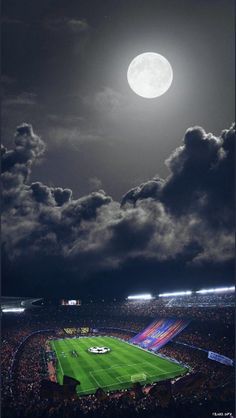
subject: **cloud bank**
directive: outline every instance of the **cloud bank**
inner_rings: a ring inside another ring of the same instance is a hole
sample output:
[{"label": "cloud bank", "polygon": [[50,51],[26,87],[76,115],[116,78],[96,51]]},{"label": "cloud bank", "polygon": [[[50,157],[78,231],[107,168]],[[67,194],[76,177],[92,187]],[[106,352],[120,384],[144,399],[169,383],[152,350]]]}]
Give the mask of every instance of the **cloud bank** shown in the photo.
[{"label": "cloud bank", "polygon": [[[58,264],[63,269],[62,280],[71,276],[78,284],[100,272],[119,270],[127,263],[135,263],[137,259],[149,263],[178,262],[190,265],[221,264],[234,259],[234,204],[233,200],[234,186],[234,158],[235,126],[223,131],[219,137],[207,133],[200,127],[194,127],[187,130],[181,144],[166,161],[170,174],[166,179],[154,178],[128,191],[123,197],[121,203],[115,201],[100,188],[86,196],[78,198],[73,197],[72,190],[53,187],[38,182],[30,183],[31,166],[39,161],[45,152],[45,142],[34,133],[31,125],[23,124],[16,129],[14,149],[10,150],[2,148],[2,176],[3,194],[2,239],[4,253],[11,268],[20,265],[28,280],[33,280],[34,272],[40,263],[45,263],[45,271],[51,272],[46,280],[55,282],[54,272],[58,272]],[[13,276],[6,279],[18,282],[17,272]],[[30,274],[26,271],[30,265]]]}]

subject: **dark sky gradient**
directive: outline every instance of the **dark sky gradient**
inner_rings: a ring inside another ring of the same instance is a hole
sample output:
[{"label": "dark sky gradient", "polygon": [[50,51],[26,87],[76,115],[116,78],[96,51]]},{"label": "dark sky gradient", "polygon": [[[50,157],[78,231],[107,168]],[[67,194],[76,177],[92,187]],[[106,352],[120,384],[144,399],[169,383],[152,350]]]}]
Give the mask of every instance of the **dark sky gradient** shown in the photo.
[{"label": "dark sky gradient", "polygon": [[[117,294],[123,295],[136,290],[155,291],[229,283],[233,281],[234,208],[233,201],[234,150],[235,134],[232,124],[234,117],[234,2],[230,0],[121,0],[117,1],[39,0],[4,0],[2,10],[2,82],[3,90],[2,113],[2,141],[5,148],[3,158],[3,292],[7,295],[49,296],[53,291],[59,296]],[[166,94],[154,100],[143,99],[132,92],[128,85],[126,75],[129,63],[136,55],[148,51],[160,53],[168,59],[173,69],[173,84]],[[204,130],[189,127],[202,126]]]}]

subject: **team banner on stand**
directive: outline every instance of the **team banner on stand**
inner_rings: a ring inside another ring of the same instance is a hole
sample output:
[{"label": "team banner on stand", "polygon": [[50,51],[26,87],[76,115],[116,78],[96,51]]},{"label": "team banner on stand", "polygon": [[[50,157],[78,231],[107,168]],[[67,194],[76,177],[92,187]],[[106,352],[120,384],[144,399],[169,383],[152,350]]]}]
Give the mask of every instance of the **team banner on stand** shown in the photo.
[{"label": "team banner on stand", "polygon": [[212,360],[216,361],[229,366],[233,366],[234,365],[234,361],[231,359],[227,357],[214,352],[209,351],[208,354],[208,358]]},{"label": "team banner on stand", "polygon": [[133,344],[137,344],[143,348],[155,351],[159,350],[160,348],[177,335],[188,325],[189,321],[181,319],[169,318],[160,318],[162,319],[157,319],[153,322],[147,327],[129,341]]},{"label": "team banner on stand", "polygon": [[65,333],[69,335],[73,335],[77,333],[77,328],[64,328]]}]

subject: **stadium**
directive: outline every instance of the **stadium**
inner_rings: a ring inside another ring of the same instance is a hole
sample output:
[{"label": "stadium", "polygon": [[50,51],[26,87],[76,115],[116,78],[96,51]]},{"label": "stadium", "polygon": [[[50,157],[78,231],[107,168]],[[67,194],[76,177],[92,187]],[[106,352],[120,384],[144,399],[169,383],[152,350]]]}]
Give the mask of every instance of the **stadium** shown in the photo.
[{"label": "stadium", "polygon": [[234,417],[234,306],[235,288],[231,286],[211,289],[188,290],[158,294],[130,295],[126,299],[109,301],[53,300],[26,298],[11,298],[3,297],[1,303],[2,327],[2,415],[7,418],[40,417],[163,417],[182,418],[220,416]]}]

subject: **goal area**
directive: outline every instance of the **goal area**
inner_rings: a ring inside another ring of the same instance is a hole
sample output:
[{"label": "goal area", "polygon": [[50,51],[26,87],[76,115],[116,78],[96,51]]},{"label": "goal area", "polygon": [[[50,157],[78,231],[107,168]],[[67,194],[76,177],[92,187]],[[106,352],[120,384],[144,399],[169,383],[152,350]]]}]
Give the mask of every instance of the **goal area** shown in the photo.
[{"label": "goal area", "polygon": [[132,375],[131,376],[131,380],[134,384],[134,382],[139,382],[146,381],[147,377],[148,376],[144,373],[140,373]]}]

